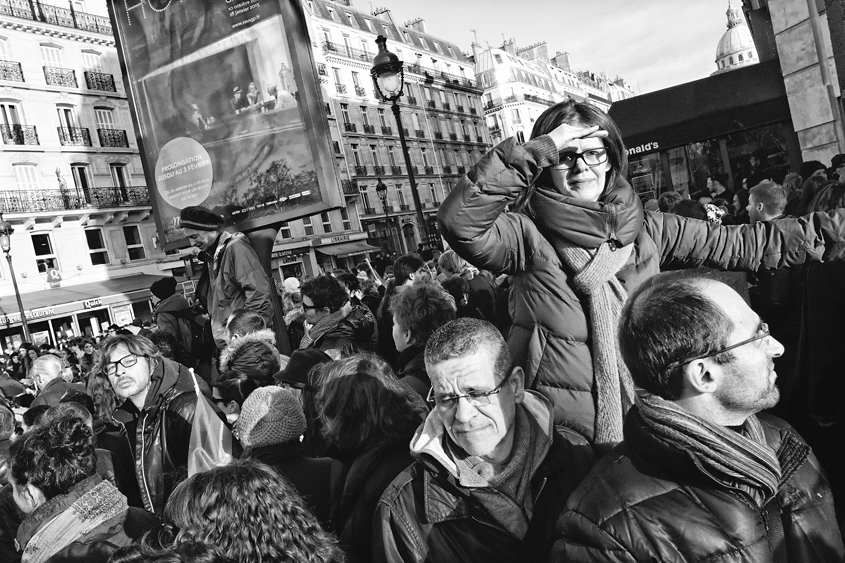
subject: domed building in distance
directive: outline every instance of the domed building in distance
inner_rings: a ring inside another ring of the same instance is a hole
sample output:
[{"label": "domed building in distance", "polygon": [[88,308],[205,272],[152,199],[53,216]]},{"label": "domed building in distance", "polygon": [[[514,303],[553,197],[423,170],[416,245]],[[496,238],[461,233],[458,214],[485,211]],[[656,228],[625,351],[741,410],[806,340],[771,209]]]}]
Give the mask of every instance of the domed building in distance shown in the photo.
[{"label": "domed building in distance", "polygon": [[712,75],[718,74],[734,70],[741,67],[757,64],[760,60],[750,31],[740,10],[734,7],[730,0],[727,12],[727,29],[718,43],[715,61],[717,65],[717,70]]}]

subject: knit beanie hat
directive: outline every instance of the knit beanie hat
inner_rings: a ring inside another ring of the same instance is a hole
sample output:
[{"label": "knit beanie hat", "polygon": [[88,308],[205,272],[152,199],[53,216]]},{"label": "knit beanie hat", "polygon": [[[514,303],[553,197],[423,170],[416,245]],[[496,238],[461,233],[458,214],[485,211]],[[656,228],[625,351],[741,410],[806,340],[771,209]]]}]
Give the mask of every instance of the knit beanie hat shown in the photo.
[{"label": "knit beanie hat", "polygon": [[180,226],[201,231],[216,231],[224,222],[223,217],[201,206],[193,206],[184,208],[180,212]]},{"label": "knit beanie hat", "polygon": [[177,285],[177,280],[173,277],[165,277],[156,281],[151,285],[150,290],[153,295],[159,299],[165,299],[175,294]]},{"label": "knit beanie hat", "polygon": [[235,425],[234,433],[244,447],[260,447],[297,441],[306,429],[306,422],[302,407],[291,391],[280,387],[269,386],[259,388],[252,392],[243,403],[240,415]]}]

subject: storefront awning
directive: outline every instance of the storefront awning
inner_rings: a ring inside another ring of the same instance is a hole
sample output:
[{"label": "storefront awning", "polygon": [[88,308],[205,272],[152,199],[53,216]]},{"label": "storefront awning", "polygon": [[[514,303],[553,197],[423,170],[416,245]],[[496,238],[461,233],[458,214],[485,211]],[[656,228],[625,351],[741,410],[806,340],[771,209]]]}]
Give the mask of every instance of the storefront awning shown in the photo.
[{"label": "storefront awning", "polygon": [[331,245],[315,247],[316,250],[324,254],[328,255],[341,257],[362,254],[375,251],[380,251],[381,248],[370,245],[363,241],[359,240]]},{"label": "storefront awning", "polygon": [[[73,312],[85,308],[83,302],[98,299],[102,301],[110,297],[123,295],[128,297],[133,293],[149,289],[150,285],[162,276],[140,274],[125,277],[21,294],[22,303],[28,317],[32,311],[34,318],[44,318]],[[14,293],[0,297],[0,325],[19,323],[19,310]],[[7,317],[16,317],[17,320],[5,319]]]}]

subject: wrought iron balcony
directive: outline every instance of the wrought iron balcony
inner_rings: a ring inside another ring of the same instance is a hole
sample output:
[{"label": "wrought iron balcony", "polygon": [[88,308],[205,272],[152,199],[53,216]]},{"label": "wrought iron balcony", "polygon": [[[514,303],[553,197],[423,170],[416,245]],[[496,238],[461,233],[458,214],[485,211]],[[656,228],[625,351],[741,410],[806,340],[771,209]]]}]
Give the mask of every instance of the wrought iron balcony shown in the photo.
[{"label": "wrought iron balcony", "polygon": [[423,138],[425,137],[425,134],[423,130],[417,129],[415,132],[416,137]]},{"label": "wrought iron balcony", "polygon": [[337,83],[335,84],[337,93],[343,94],[347,94],[347,89],[346,85]]},{"label": "wrought iron balcony", "polygon": [[407,104],[410,105],[417,105],[417,100],[415,97],[411,96],[407,96],[406,99]]},{"label": "wrought iron balcony", "polygon": [[11,81],[24,82],[24,78],[22,70],[21,63],[12,61],[0,60],[0,80]]},{"label": "wrought iron balcony", "polygon": [[382,134],[387,135],[392,135],[392,128],[388,126],[382,126],[381,128]]},{"label": "wrought iron balcony", "polygon": [[436,104],[434,100],[430,100],[426,103],[429,108],[436,109]]},{"label": "wrought iron balcony", "polygon": [[457,141],[457,134],[455,133],[450,133],[449,136],[450,140],[455,141]]},{"label": "wrought iron balcony", "polygon": [[116,87],[114,77],[112,74],[103,73],[94,71],[85,71],[84,73],[87,89],[112,92],[116,92]]},{"label": "wrought iron balcony", "polygon": [[474,107],[470,107],[469,112],[470,114],[475,115],[477,114],[477,109]]},{"label": "wrought iron balcony", "polygon": [[501,132],[501,128],[498,126],[492,126],[488,128],[490,133],[493,134],[500,134]]},{"label": "wrought iron balcony", "polygon": [[360,193],[359,188],[357,182],[350,180],[342,180],[342,187],[344,195],[349,196],[355,196],[357,197]]},{"label": "wrought iron balcony", "polygon": [[434,168],[431,166],[425,166],[424,168],[425,174],[429,175],[433,175],[434,173]]},{"label": "wrought iron balcony", "polygon": [[418,174],[418,166],[415,165],[411,167],[413,174]]},{"label": "wrought iron balcony", "polygon": [[373,55],[366,51],[331,42],[325,41],[322,44],[323,53],[337,55],[358,60],[365,61],[369,64],[372,64]]},{"label": "wrought iron balcony", "polygon": [[404,127],[402,129],[403,133],[406,137],[409,136],[409,132],[408,128]]},{"label": "wrought iron balcony", "polygon": [[373,215],[377,213],[376,209],[372,207],[365,207],[364,210],[364,214],[367,215]]},{"label": "wrought iron balcony", "polygon": [[345,122],[344,125],[345,131],[350,132],[357,132],[357,129],[356,124],[349,122]]},{"label": "wrought iron balcony", "polygon": [[324,76],[328,76],[328,74],[326,66],[324,63],[318,63],[317,66],[318,75]]},{"label": "wrought iron balcony", "polygon": [[97,129],[99,140],[101,147],[124,148],[128,148],[129,146],[127,135],[125,130],[111,129]]},{"label": "wrought iron balcony", "polygon": [[444,165],[443,168],[443,172],[446,174],[451,174],[452,172],[452,167],[449,165]]},{"label": "wrought iron balcony", "polygon": [[333,141],[333,145],[334,151],[335,153],[340,154],[342,153],[340,145],[338,141]]},{"label": "wrought iron balcony", "polygon": [[88,128],[70,127],[58,127],[57,129],[61,145],[66,146],[93,146]]},{"label": "wrought iron balcony", "polygon": [[374,166],[374,174],[377,176],[381,176],[385,175],[385,167],[383,166],[378,165]]},{"label": "wrought iron balcony", "polygon": [[410,205],[406,204],[400,204],[399,207],[400,211],[409,211],[410,209]]},{"label": "wrought iron balcony", "polygon": [[451,104],[447,102],[442,104],[442,109],[448,111],[452,110],[451,109]]},{"label": "wrought iron balcony", "polygon": [[43,69],[47,85],[78,88],[78,83],[76,77],[75,70],[57,67],[48,66],[44,66]]},{"label": "wrought iron balcony", "polygon": [[375,132],[375,126],[373,125],[369,125],[365,124],[364,126],[363,124],[364,133],[369,134],[374,134]]},{"label": "wrought iron balcony", "polygon": [[457,105],[456,107],[456,111],[462,113],[466,112],[465,111],[465,109],[463,105]]},{"label": "wrought iron balcony", "polygon": [[94,15],[79,11],[43,4],[35,0],[0,0],[0,15],[4,15],[66,27],[112,36],[112,29],[108,18]]},{"label": "wrought iron balcony", "polygon": [[0,190],[0,203],[5,212],[14,213],[72,210],[91,208],[103,208],[127,206],[150,205],[149,193],[146,186],[126,186],[124,187],[96,187],[85,189],[69,188],[64,190],[58,189],[30,190]]},{"label": "wrought iron balcony", "polygon": [[479,136],[481,135],[477,136],[477,143],[483,143],[484,141],[483,136]]},{"label": "wrought iron balcony", "polygon": [[355,166],[354,169],[355,171],[355,175],[360,176],[364,176],[368,175],[366,166]]},{"label": "wrought iron balcony", "polygon": [[392,175],[402,175],[402,170],[400,166],[391,166],[391,171]]},{"label": "wrought iron balcony", "polygon": [[366,96],[366,92],[364,88],[360,86],[355,86],[355,91],[356,95],[360,97],[364,97]]},{"label": "wrought iron balcony", "polygon": [[471,137],[470,136],[469,134],[464,134],[463,136],[463,140],[466,142],[470,142]]},{"label": "wrought iron balcony", "polygon": [[443,138],[443,133],[439,131],[438,131],[434,133],[434,138],[437,140],[442,140]]},{"label": "wrought iron balcony", "polygon": [[0,126],[0,131],[4,144],[15,145],[40,145],[35,125],[29,126],[16,124],[14,125],[6,125],[4,124]]},{"label": "wrought iron balcony", "polygon": [[459,174],[463,174],[467,171],[466,170],[465,166],[458,166],[457,169],[457,173]]}]

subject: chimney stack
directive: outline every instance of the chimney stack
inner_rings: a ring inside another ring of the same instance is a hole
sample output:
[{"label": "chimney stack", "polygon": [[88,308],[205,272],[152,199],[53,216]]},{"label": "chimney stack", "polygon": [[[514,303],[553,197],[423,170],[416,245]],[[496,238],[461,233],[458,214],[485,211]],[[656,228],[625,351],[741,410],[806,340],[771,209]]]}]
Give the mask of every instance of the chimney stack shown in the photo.
[{"label": "chimney stack", "polygon": [[558,52],[552,60],[552,63],[556,66],[566,71],[571,73],[570,57],[568,52]]}]

